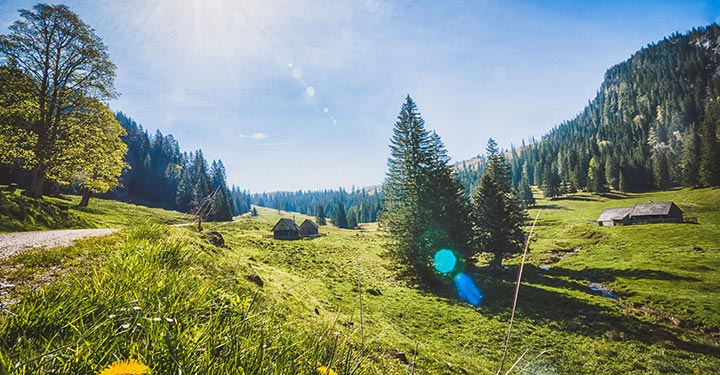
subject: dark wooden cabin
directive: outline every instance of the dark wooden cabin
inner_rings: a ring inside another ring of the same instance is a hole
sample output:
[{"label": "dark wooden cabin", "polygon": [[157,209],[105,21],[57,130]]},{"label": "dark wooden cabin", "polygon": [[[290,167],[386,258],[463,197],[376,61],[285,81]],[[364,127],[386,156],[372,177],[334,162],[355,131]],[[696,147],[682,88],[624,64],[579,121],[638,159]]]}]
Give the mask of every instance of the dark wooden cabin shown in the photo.
[{"label": "dark wooden cabin", "polygon": [[299,227],[299,233],[301,237],[314,237],[318,236],[318,229],[319,229],[318,225],[311,220],[307,219],[303,221]]},{"label": "dark wooden cabin", "polygon": [[672,202],[648,202],[650,203],[639,204],[635,205],[629,215],[629,218],[632,223],[665,223],[676,222],[680,223],[684,222],[683,214],[679,207]]},{"label": "dark wooden cabin", "polygon": [[285,218],[281,218],[272,229],[273,233],[273,238],[281,240],[298,240],[300,237],[300,229],[293,220]]},{"label": "dark wooden cabin", "polygon": [[648,202],[650,203],[637,204],[631,207],[604,209],[594,224],[602,226],[611,226],[637,224],[656,223],[672,223],[695,222],[690,219],[686,220],[683,216],[683,213],[678,206],[671,202]]}]

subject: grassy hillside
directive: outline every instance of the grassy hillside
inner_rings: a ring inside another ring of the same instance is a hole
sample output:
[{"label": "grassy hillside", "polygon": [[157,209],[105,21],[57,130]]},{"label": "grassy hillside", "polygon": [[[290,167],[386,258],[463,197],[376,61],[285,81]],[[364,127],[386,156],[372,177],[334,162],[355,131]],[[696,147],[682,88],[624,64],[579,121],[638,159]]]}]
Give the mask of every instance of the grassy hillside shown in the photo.
[{"label": "grassy hillside", "polygon": [[92,198],[88,207],[78,207],[80,196],[68,196],[64,199],[46,197],[41,200],[29,198],[21,195],[17,191],[14,195],[4,191],[0,193],[0,232],[24,231],[75,228],[123,228],[148,223],[173,223],[182,221],[183,214],[173,211],[136,205],[98,198]]},{"label": "grassy hillside", "polygon": [[[354,231],[321,227],[326,236],[312,240],[279,241],[266,237],[279,217],[294,217],[299,223],[304,216],[260,208],[258,217],[239,217],[236,222],[208,225],[225,236],[227,248],[209,246],[187,228],[148,226],[125,230],[105,239],[90,239],[70,248],[17,256],[0,264],[1,278],[19,285],[10,296],[19,301],[0,317],[0,363],[22,373],[51,372],[93,373],[117,358],[138,358],[159,373],[237,372],[242,366],[246,373],[316,373],[319,365],[330,366],[340,373],[441,374],[449,373],[494,374],[500,363],[510,309],[517,260],[509,262],[509,268],[500,279],[479,274],[474,276],[486,299],[477,309],[457,299],[451,285],[443,292],[432,293],[402,280],[383,247],[384,239],[373,225]],[[720,365],[719,324],[720,250],[720,190],[703,189],[608,197],[579,194],[570,198],[538,202],[542,212],[526,270],[505,370],[526,352],[513,373],[526,366],[525,373],[562,374],[628,373],[633,374],[713,374]],[[606,228],[586,225],[604,209],[648,201],[672,200],[701,224],[664,224]],[[619,298],[607,298],[589,289],[590,282],[602,283]],[[34,266],[36,277],[20,270]],[[579,246],[574,255],[559,259]]]}]

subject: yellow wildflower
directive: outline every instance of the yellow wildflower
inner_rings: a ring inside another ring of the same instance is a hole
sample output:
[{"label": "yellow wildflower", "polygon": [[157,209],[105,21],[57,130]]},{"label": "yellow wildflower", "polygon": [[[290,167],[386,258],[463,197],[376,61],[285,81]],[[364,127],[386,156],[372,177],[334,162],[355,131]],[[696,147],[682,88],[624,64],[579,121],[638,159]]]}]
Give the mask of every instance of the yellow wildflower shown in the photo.
[{"label": "yellow wildflower", "polygon": [[325,366],[319,366],[317,369],[319,374],[322,375],[338,375],[332,368]]},{"label": "yellow wildflower", "polygon": [[149,367],[133,359],[129,359],[125,360],[120,360],[113,363],[106,369],[99,373],[99,375],[141,375],[150,371]]}]

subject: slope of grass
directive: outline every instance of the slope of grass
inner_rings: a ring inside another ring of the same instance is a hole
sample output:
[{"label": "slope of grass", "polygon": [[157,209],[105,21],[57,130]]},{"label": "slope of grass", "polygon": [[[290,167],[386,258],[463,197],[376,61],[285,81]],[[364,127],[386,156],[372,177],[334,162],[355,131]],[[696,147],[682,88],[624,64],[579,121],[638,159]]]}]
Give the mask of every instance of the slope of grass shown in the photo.
[{"label": "slope of grass", "polygon": [[79,228],[125,228],[150,223],[171,223],[182,222],[186,216],[178,212],[104,199],[96,198],[91,199],[89,207],[78,207],[80,196],[69,196],[65,199],[46,197],[42,199],[34,199],[23,196],[18,193],[12,194],[3,191],[0,195],[0,232]]},{"label": "slope of grass", "polygon": [[[383,235],[371,224],[358,231],[321,227],[326,236],[311,240],[280,241],[267,237],[280,216],[304,220],[302,215],[259,208],[257,217],[244,216],[231,223],[207,224],[207,229],[223,233],[228,247],[220,249],[205,244],[186,228],[141,227],[41,256],[36,251],[3,262],[4,279],[36,286],[18,289],[12,297],[20,300],[0,319],[1,359],[6,366],[16,366],[26,373],[56,369],[79,373],[95,372],[116,358],[138,357],[159,373],[222,373],[232,367],[244,367],[246,373],[316,373],[317,362],[330,365],[341,373],[438,374],[494,374],[500,364],[510,310],[517,259],[509,260],[506,272],[499,278],[486,275],[482,259],[475,280],[486,297],[477,309],[459,300],[451,284],[443,291],[429,292],[399,277],[397,267],[385,251]],[[720,367],[718,331],[720,209],[719,190],[703,189],[601,197],[584,194],[537,204],[542,210],[525,273],[505,370],[520,357],[516,370],[525,367],[524,374],[710,374]],[[606,228],[588,225],[584,221],[595,219],[603,208],[624,206],[647,201],[672,200],[701,224],[664,224]],[[23,274],[21,264],[47,270],[68,269],[57,281],[42,284],[43,278]],[[588,288],[590,281],[601,282],[618,294],[619,299],[606,298]],[[578,247],[580,251],[562,260],[559,256]],[[551,265],[549,272],[538,268],[546,263]]]},{"label": "slope of grass", "polygon": [[3,265],[8,280],[22,284],[25,276],[12,271],[22,264],[61,266],[66,271],[38,288],[36,284],[21,291],[11,313],[0,315],[0,374],[38,374],[43,373],[94,374],[118,359],[133,358],[149,366],[155,374],[276,374],[315,373],[318,366],[325,365],[347,374],[360,373],[361,358],[342,336],[333,332],[332,325],[315,326],[313,331],[296,329],[285,322],[283,308],[257,292],[258,288],[224,258],[226,250],[210,246],[186,229],[144,225],[106,238],[86,240],[73,247],[21,254]]}]

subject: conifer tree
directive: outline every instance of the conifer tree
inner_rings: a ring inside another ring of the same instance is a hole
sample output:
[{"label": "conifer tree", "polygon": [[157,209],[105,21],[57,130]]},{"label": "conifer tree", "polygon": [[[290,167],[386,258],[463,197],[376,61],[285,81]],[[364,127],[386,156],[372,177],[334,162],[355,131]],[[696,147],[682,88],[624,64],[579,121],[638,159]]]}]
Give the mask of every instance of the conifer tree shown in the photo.
[{"label": "conifer tree", "polygon": [[467,222],[467,208],[464,191],[448,163],[449,159],[439,136],[428,132],[413,100],[408,95],[401,109],[394,127],[390,145],[391,155],[388,161],[388,170],[383,186],[381,226],[390,234],[392,252],[410,267],[421,280],[427,283],[432,283],[434,274],[430,266],[435,252],[443,247],[451,248],[463,255],[468,251],[469,232]]},{"label": "conifer tree", "polygon": [[335,213],[334,225],[339,228],[347,229],[348,227],[348,221],[345,209],[342,203],[338,203]]},{"label": "conifer tree", "polygon": [[720,120],[720,102],[716,98],[708,99],[705,115],[700,132],[700,143],[701,147],[700,152],[700,176],[702,184],[706,186],[720,186],[720,144],[717,138],[717,127]]},{"label": "conifer tree", "polygon": [[551,166],[545,169],[543,179],[543,183],[542,185],[545,197],[552,199],[556,197],[560,196],[560,177]]},{"label": "conifer tree", "polygon": [[324,207],[322,203],[318,203],[316,210],[316,221],[318,225],[322,226],[326,225],[326,220],[325,211]]},{"label": "conifer tree", "polygon": [[587,185],[586,190],[590,192],[595,192],[600,194],[604,193],[608,191],[605,179],[605,176],[602,165],[594,155],[590,160],[588,165],[587,180]]},{"label": "conifer tree", "polygon": [[518,197],[525,207],[533,206],[536,202],[529,184],[527,178],[523,177],[520,182],[518,194]]},{"label": "conifer tree", "polygon": [[474,235],[474,243],[476,252],[488,252],[494,255],[489,267],[496,272],[502,270],[502,259],[520,251],[524,240],[524,235],[522,228],[525,218],[525,212],[517,198],[507,183],[509,176],[509,169],[505,160],[498,150],[494,141],[490,139],[487,147],[488,165],[472,198],[473,204],[472,218]]},{"label": "conifer tree", "polygon": [[696,127],[697,126],[691,126],[686,132],[683,137],[683,150],[681,162],[682,184],[686,187],[695,187],[700,186],[700,162],[701,158],[700,153],[700,142]]},{"label": "conifer tree", "polygon": [[349,229],[353,229],[357,228],[358,224],[358,212],[356,208],[355,207],[351,207],[351,208],[347,210],[347,226]]}]

